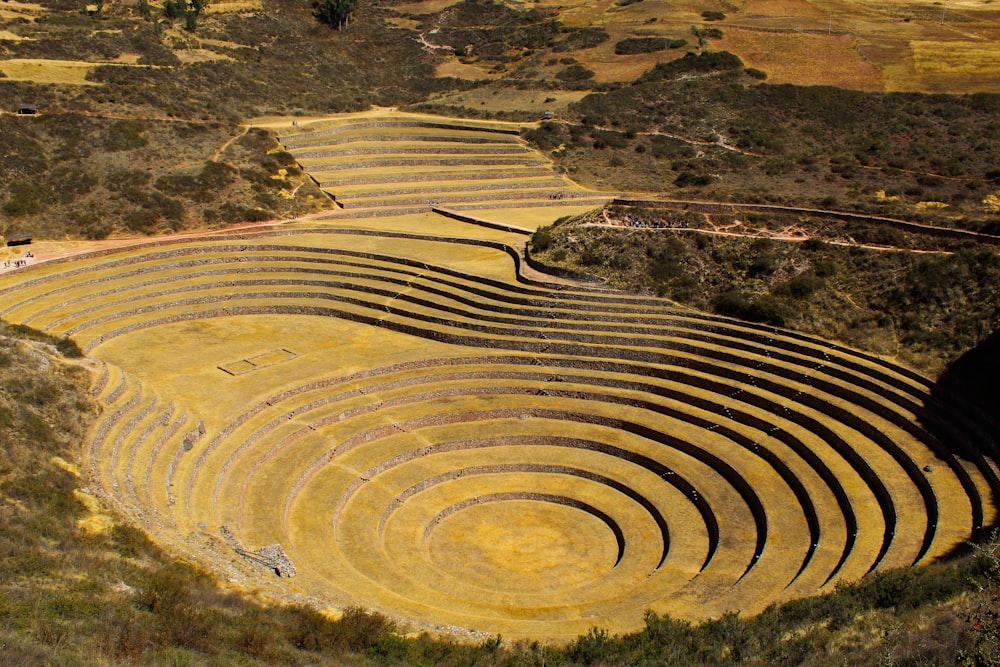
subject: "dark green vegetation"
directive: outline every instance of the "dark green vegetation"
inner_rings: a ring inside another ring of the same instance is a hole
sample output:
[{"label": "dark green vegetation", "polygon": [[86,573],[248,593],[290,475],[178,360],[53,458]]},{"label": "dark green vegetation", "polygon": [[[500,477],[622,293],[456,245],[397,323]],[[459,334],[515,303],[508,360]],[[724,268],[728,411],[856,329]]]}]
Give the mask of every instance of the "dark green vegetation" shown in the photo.
[{"label": "dark green vegetation", "polygon": [[[711,223],[700,213],[611,206],[607,215],[624,227],[585,226],[605,221],[599,213],[539,230],[532,241],[533,256],[544,262],[603,276],[615,287],[652,292],[700,309],[734,317],[796,329],[901,359],[933,375],[965,351],[978,346],[1000,327],[1000,257],[993,248],[917,236],[892,229],[874,230],[858,224],[848,225],[804,221],[791,216],[752,214],[740,216],[712,215]],[[711,226],[734,229],[752,227],[795,230],[813,237],[803,242],[707,233]],[[918,253],[866,248],[858,244],[940,249],[942,253]],[[851,238],[857,243],[848,247],[822,240],[825,235],[830,241]],[[658,227],[683,227],[675,232]]]},{"label": "dark green vegetation", "polygon": [[616,43],[615,48],[615,53],[620,55],[646,53],[679,48],[688,45],[685,39],[671,39],[660,37],[634,37],[624,39]]},{"label": "dark green vegetation", "polygon": [[827,596],[789,603],[747,620],[733,614],[697,626],[650,614],[643,631],[621,637],[595,630],[562,648],[529,644],[506,645],[496,637],[471,646],[422,637],[401,638],[387,618],[350,608],[338,622],[304,607],[265,607],[218,588],[203,572],[169,559],[137,529],[113,519],[100,531],[85,530],[92,511],[79,499],[82,482],[69,465],[95,412],[86,394],[89,376],[81,366],[62,360],[56,348],[74,351],[53,339],[0,322],[0,547],[0,640],[5,664],[295,664],[420,665],[828,664],[831,654],[842,664],[938,664],[956,661],[971,665],[995,665],[1000,624],[995,614],[1000,573],[1000,543],[996,538],[947,563],[877,574],[854,586],[841,586]]},{"label": "dark green vegetation", "polygon": [[320,0],[316,5],[316,13],[318,18],[332,27],[339,29],[347,23],[355,10],[356,4],[356,0]]},{"label": "dark green vegetation", "polygon": [[725,52],[704,52],[661,63],[627,87],[587,97],[571,108],[574,116],[568,123],[548,122],[526,136],[547,151],[565,146],[552,154],[575,180],[601,189],[656,192],[683,199],[756,202],[868,212],[996,233],[1000,228],[1000,216],[982,201],[1000,188],[1000,94],[978,94],[966,96],[867,93],[826,87],[801,87],[760,83],[760,71],[745,70],[737,57]]}]

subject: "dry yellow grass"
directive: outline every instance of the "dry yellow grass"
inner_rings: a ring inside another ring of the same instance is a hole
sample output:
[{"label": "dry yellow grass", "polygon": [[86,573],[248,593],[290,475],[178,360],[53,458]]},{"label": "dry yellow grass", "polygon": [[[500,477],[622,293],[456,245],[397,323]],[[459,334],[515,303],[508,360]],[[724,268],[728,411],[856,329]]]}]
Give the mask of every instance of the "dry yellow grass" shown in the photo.
[{"label": "dry yellow grass", "polygon": [[[467,354],[470,350],[335,318],[254,315],[168,324],[105,340],[93,353],[128,372],[129,386],[104,413],[124,415],[108,428],[97,462],[106,491],[127,504],[129,481],[151,476],[152,488],[135,499],[153,504],[160,538],[200,558],[225,558],[225,550],[204,553],[179,539],[190,531],[211,535],[216,525],[229,525],[250,549],[279,541],[296,563],[300,575],[288,582],[262,581],[289,594],[320,594],[338,605],[361,603],[427,625],[468,625],[513,637],[565,638],[585,631],[596,619],[615,630],[639,626],[646,607],[688,618],[739,609],[748,614],[767,605],[784,583],[772,574],[801,558],[805,523],[788,486],[748,450],[728,447],[726,435],[709,432],[692,422],[618,403],[565,398],[533,391],[493,394],[498,382],[470,377],[436,385],[429,379],[442,370],[417,366],[399,377],[428,380],[378,388],[364,376],[265,409],[210,451],[208,442],[267,396],[326,377],[342,377],[391,364]],[[607,443],[662,463],[695,486],[715,511],[724,540],[709,569],[693,580],[707,552],[707,535],[693,504],[627,459],[585,449],[516,446],[428,453],[423,448],[489,436],[524,438],[544,435]],[[767,503],[772,532],[760,563],[737,585],[735,580],[752,554],[753,520],[743,500],[714,470],[684,452],[596,423],[577,423],[531,415],[540,408],[583,411],[595,419],[626,420],[727,455],[726,460]],[[305,229],[286,240],[293,246],[319,248],[345,243],[354,252],[390,253],[504,281],[511,280],[511,260],[496,250],[418,240],[393,242],[381,237],[329,235]],[[821,441],[779,419],[833,465],[857,511],[865,513],[864,531],[843,570],[846,576],[859,576],[878,550],[881,524],[870,493]],[[155,415],[143,411],[161,395],[194,415],[159,457],[152,443],[129,445],[129,434],[156,427]],[[621,501],[621,491],[600,479],[627,481],[668,515],[674,532],[668,561],[660,569],[657,530],[645,508]],[[370,230],[460,232],[461,224],[424,215],[363,221]],[[154,260],[171,283],[139,289],[129,302],[148,308],[176,297],[156,292],[173,284],[198,284],[168,258]],[[361,477],[395,456],[411,461],[388,469],[349,498],[335,531],[331,504]],[[805,484],[817,484],[814,472],[780,443],[734,421],[730,426],[787,457]],[[486,410],[511,411],[503,419],[407,426],[411,420]],[[311,466],[335,446],[381,425],[399,425],[366,447],[367,435],[329,465]],[[886,479],[901,517],[921,514],[907,479]],[[32,309],[69,308],[92,287],[85,284],[32,301]],[[98,285],[118,293],[133,280],[92,258]],[[432,485],[385,516],[395,499],[444,470],[471,471]],[[80,331],[84,340],[150,316],[148,311]],[[886,562],[904,563],[916,554],[913,540],[900,536]],[[229,295],[237,306],[242,289],[223,282],[198,292],[204,296]],[[824,535],[845,534],[836,511],[823,510]],[[82,322],[117,308],[109,303],[104,309],[58,321],[56,311],[37,322]],[[207,433],[188,450],[178,442],[197,420]],[[867,462],[889,471],[895,465],[884,452],[864,450]],[[823,584],[822,567],[791,589],[803,593]],[[839,554],[831,543],[817,553],[816,564],[832,568]],[[628,546],[618,567],[613,525]],[[419,398],[439,387],[473,393]],[[495,340],[518,340],[539,325],[527,324],[516,336],[494,335]],[[356,287],[375,283],[378,271],[352,279]],[[874,419],[881,431],[900,441],[906,435]],[[529,462],[558,468],[503,471]],[[220,256],[202,243],[199,256],[204,262]],[[564,392],[592,391],[587,385],[565,382]],[[598,472],[601,478],[575,477],[562,470]],[[628,344],[636,349],[655,340],[645,334]],[[441,327],[473,320],[453,313]],[[250,372],[231,375],[219,370],[240,364]],[[845,439],[858,438],[849,428],[830,426]],[[434,308],[411,303],[411,312],[435,314]],[[340,402],[308,404],[345,391]],[[669,400],[672,410],[689,411],[686,401]],[[830,498],[817,489],[815,501],[832,508]],[[375,304],[394,304],[392,296],[371,296]],[[411,277],[410,290],[435,283]],[[699,419],[720,420],[715,414],[695,409]],[[608,388],[609,393],[627,397],[633,390]],[[566,371],[538,368],[544,377]],[[10,315],[22,319],[28,311],[16,308]],[[290,258],[270,265],[293,268]],[[692,396],[714,397],[689,387]],[[655,381],[685,391],[686,385]],[[944,484],[940,497],[955,493]],[[512,381],[531,391],[533,383]],[[262,362],[251,371],[247,359]]]},{"label": "dry yellow grass", "polygon": [[915,41],[910,44],[913,51],[914,67],[919,75],[959,74],[971,77],[987,77],[994,82],[1000,75],[1000,45],[993,43],[979,43],[928,41]]},{"label": "dry yellow grass", "polygon": [[76,85],[100,85],[93,82],[87,81],[85,77],[98,64],[89,62],[36,59],[12,59],[8,60],[0,60],[0,69],[8,79],[41,83],[46,83]]},{"label": "dry yellow grass", "polygon": [[16,0],[7,0],[0,5],[0,18],[7,20],[33,16],[46,12],[45,8],[41,4],[20,2]]},{"label": "dry yellow grass", "polygon": [[[718,3],[694,0],[681,3],[651,0],[620,7],[611,1],[539,2],[538,7],[557,11],[561,22],[570,27],[601,26],[611,37],[605,44],[573,54],[579,61],[596,73],[595,81],[631,81],[658,62],[679,55],[671,52],[625,56],[614,55],[614,44],[622,38],[640,34],[684,38],[693,44],[691,25],[711,25],[724,31],[723,40],[709,40],[709,48],[731,50],[752,66],[766,70],[772,82],[808,85],[833,85],[864,90],[912,90],[938,92],[996,91],[1000,83],[995,64],[1000,61],[1000,6],[979,0],[943,3],[932,1],[877,3],[855,0],[751,0],[726,8],[726,20],[708,24],[700,17],[703,10],[719,10]],[[442,10],[452,1],[412,3],[399,8],[415,15]],[[478,76],[476,72],[450,64],[441,70],[459,76]],[[542,76],[553,76],[558,67],[543,67]]]},{"label": "dry yellow grass", "polygon": [[206,15],[238,12],[260,11],[263,7],[262,0],[219,0],[221,1],[209,3],[204,9]]},{"label": "dry yellow grass", "polygon": [[422,14],[440,11],[458,2],[458,0],[424,0],[420,1],[398,5],[394,8],[398,12],[406,14]]},{"label": "dry yellow grass", "polygon": [[206,62],[226,60],[234,60],[230,56],[206,49],[175,49],[174,53],[182,64],[187,64],[201,62]]},{"label": "dry yellow grass", "polygon": [[0,41],[22,41],[27,39],[17,34],[6,30],[0,30]]},{"label": "dry yellow grass", "polygon": [[451,61],[440,63],[436,68],[436,76],[441,77],[452,77],[472,80],[476,80],[496,78],[500,77],[502,73],[474,65]]},{"label": "dry yellow grass", "polygon": [[[608,195],[587,192],[556,172],[549,157],[527,146],[518,133],[534,124],[435,117],[376,108],[368,113],[288,120],[276,118],[254,122],[276,129],[283,144],[315,180],[345,208],[419,209],[437,206],[459,210],[489,208],[517,210],[545,206],[558,210],[575,204],[592,207],[605,201]],[[536,94],[543,106],[549,92],[520,90],[520,94]],[[548,217],[547,223],[563,214]]]}]

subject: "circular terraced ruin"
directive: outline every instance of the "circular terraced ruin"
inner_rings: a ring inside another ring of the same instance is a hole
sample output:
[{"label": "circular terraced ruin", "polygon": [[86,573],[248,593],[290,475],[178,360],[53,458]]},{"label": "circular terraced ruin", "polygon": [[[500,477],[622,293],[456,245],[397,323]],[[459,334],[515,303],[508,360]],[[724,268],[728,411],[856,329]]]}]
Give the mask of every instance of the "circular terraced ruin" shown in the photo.
[{"label": "circular terraced ruin", "polygon": [[752,613],[775,601],[810,595],[878,569],[931,561],[997,522],[997,423],[936,389],[929,379],[889,361],[799,334],[692,312],[658,299],[530,280],[520,275],[518,253],[487,230],[476,240],[443,233],[458,226],[425,213],[380,230],[301,226],[164,241],[55,262],[1,278],[3,318],[72,338],[104,365],[92,391],[105,410],[82,454],[95,485],[169,547],[250,583],[331,606],[362,605],[429,629],[453,627],[520,637],[566,639],[599,625],[618,632],[640,627],[646,610],[699,620],[733,610]]}]

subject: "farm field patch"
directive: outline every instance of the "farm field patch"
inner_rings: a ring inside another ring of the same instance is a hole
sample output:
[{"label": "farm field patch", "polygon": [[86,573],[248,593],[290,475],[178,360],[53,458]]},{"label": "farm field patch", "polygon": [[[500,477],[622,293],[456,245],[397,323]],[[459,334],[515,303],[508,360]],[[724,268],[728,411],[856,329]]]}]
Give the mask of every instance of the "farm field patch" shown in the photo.
[{"label": "farm field patch", "polygon": [[859,55],[857,39],[853,36],[760,31],[731,28],[718,43],[719,47],[740,55],[747,65],[766,71],[770,82],[775,84],[828,85],[860,90],[882,90],[884,86],[880,71]]}]

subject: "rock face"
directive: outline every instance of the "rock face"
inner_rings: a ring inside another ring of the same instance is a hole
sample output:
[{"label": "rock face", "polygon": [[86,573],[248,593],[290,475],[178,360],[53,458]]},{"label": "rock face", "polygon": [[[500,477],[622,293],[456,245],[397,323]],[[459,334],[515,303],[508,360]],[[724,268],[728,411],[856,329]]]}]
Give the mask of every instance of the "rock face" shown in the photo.
[{"label": "rock face", "polygon": [[227,526],[220,526],[220,532],[223,537],[230,545],[238,555],[254,563],[272,570],[278,577],[289,578],[294,577],[296,573],[295,567],[281,546],[277,543],[261,547],[254,551],[250,551],[242,545]]}]

